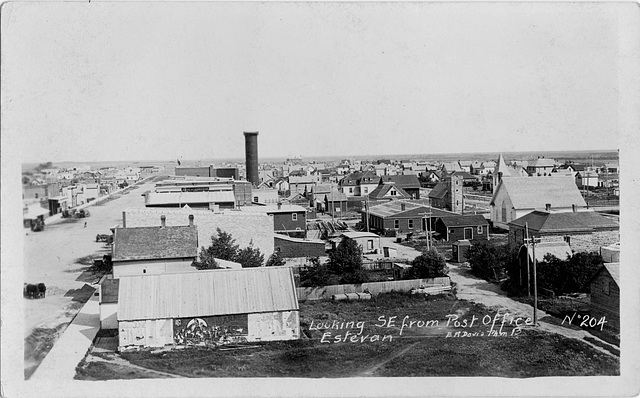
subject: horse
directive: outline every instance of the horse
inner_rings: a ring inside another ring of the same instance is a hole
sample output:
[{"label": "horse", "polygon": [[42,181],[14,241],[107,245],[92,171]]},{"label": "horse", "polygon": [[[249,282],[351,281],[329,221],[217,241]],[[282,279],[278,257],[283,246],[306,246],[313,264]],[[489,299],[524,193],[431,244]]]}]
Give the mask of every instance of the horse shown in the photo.
[{"label": "horse", "polygon": [[46,293],[46,285],[43,283],[38,283],[37,286],[37,291],[38,289],[37,296],[37,297],[42,298],[44,298]]},{"label": "horse", "polygon": [[38,285],[34,284],[25,284],[23,292],[26,297],[33,298],[37,298],[38,294]]}]

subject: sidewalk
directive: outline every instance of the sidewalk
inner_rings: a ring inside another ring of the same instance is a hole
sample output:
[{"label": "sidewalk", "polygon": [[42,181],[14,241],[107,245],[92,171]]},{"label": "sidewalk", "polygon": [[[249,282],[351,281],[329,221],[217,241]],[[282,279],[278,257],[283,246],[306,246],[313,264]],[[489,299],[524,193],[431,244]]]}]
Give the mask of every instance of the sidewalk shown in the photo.
[{"label": "sidewalk", "polygon": [[29,380],[43,380],[72,381],[76,373],[76,367],[86,354],[92,343],[100,327],[100,322],[98,297],[93,295],[83,307],[69,325],[63,334],[54,345]]}]

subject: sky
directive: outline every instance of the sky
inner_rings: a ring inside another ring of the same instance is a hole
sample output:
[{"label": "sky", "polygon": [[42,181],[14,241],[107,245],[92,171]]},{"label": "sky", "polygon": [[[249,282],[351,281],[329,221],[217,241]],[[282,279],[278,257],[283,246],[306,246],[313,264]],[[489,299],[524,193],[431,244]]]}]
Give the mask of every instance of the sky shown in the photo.
[{"label": "sky", "polygon": [[625,9],[618,3],[451,3],[142,3],[92,1],[79,3],[5,3],[2,16],[2,140],[23,163],[69,161],[205,159],[244,157],[244,131],[259,131],[259,157],[313,156],[521,151],[618,149],[625,125],[625,39],[630,33],[620,28]]}]

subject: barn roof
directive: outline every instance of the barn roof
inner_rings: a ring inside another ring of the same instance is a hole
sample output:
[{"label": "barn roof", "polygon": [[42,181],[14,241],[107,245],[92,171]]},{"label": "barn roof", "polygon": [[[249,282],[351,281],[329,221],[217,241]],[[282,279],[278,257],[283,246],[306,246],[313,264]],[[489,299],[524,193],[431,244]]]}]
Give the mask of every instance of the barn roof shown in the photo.
[{"label": "barn roof", "polygon": [[131,228],[114,228],[113,256],[113,261],[140,260],[182,258],[193,257],[197,257],[198,241],[197,225],[192,226],[141,227]]},{"label": "barn roof", "polygon": [[299,310],[292,269],[288,267],[261,267],[254,268],[219,270],[191,273],[130,276],[120,278],[118,310],[118,320],[122,321],[209,316]]},{"label": "barn roof", "polygon": [[544,209],[547,204],[551,204],[551,208],[570,208],[574,204],[579,207],[586,207],[586,203],[577,187],[573,178],[569,177],[546,178],[544,177],[513,177],[502,179],[493,196],[491,203],[493,205],[497,196],[501,191],[506,190],[507,194],[510,198],[515,209]]}]

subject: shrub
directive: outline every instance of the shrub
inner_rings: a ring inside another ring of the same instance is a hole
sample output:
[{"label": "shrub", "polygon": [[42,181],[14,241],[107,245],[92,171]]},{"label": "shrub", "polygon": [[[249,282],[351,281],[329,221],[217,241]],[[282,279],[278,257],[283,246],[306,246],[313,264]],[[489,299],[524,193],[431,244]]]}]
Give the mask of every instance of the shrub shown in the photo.
[{"label": "shrub", "polygon": [[506,245],[496,246],[492,246],[483,241],[470,247],[467,256],[473,274],[486,280],[499,280],[504,274],[509,265],[516,256],[510,251]]},{"label": "shrub", "polygon": [[448,268],[444,256],[437,251],[436,249],[432,248],[414,259],[411,264],[412,266],[408,273],[411,279],[430,278],[445,276],[448,274]]},{"label": "shrub", "polygon": [[269,257],[266,263],[266,267],[273,266],[283,266],[287,263],[285,261],[281,256],[280,251],[276,251]]}]

